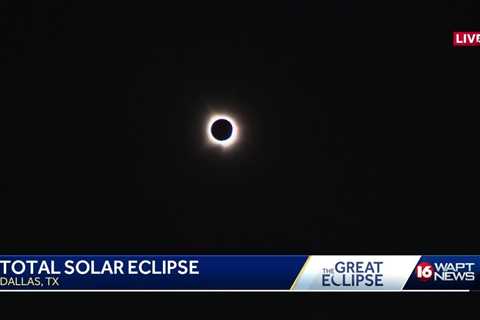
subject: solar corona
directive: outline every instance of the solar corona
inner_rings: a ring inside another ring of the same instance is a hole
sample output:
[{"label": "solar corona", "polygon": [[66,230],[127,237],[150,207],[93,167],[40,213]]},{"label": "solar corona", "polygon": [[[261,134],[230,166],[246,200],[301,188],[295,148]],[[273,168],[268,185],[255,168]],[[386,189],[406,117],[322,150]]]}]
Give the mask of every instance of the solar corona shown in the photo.
[{"label": "solar corona", "polygon": [[238,139],[238,127],[234,119],[230,116],[221,114],[217,114],[210,117],[206,128],[206,132],[208,139],[209,143],[220,146],[225,147],[229,147],[233,145]]}]

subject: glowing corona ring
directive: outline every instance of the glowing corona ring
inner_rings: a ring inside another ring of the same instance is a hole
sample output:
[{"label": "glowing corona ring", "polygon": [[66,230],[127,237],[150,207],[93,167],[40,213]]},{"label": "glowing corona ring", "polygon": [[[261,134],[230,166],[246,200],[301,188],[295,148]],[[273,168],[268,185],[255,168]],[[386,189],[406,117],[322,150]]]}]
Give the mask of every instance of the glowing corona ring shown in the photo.
[{"label": "glowing corona ring", "polygon": [[[235,143],[238,138],[238,127],[235,121],[229,116],[221,114],[217,114],[219,115],[214,115],[210,117],[208,123],[207,122],[206,132],[208,140],[210,143],[224,147],[228,147]],[[232,126],[232,130],[231,134],[229,138],[225,140],[218,140],[212,135],[211,128],[214,122],[218,120],[223,120],[221,119],[229,121]]]}]

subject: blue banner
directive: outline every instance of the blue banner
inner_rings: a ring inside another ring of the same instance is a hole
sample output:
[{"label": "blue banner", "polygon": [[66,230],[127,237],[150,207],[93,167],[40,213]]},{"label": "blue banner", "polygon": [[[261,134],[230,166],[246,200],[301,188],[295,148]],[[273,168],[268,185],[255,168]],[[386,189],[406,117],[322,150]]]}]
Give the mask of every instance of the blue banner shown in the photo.
[{"label": "blue banner", "polygon": [[143,256],[131,255],[92,255],[12,256],[0,256],[0,291],[162,291],[296,291],[384,291],[480,291],[480,256],[451,256],[389,255],[384,256],[352,255],[343,256],[331,255],[205,255],[189,256],[169,255],[161,256],[147,255]]},{"label": "blue banner", "polygon": [[274,290],[289,289],[308,256],[0,256],[0,290],[11,289],[19,290],[32,289],[95,289],[118,289],[123,290],[134,289],[197,290]]}]

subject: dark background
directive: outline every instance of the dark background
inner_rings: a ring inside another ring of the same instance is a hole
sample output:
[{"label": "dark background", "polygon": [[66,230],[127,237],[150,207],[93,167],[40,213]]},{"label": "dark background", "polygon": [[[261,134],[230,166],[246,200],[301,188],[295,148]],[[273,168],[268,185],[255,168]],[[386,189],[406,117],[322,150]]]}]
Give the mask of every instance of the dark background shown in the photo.
[{"label": "dark background", "polygon": [[[452,31],[480,30],[475,1],[443,1],[430,6],[397,1],[380,4],[346,1],[279,1],[274,3],[235,1],[204,2],[168,1],[119,3],[55,1],[37,2],[1,1],[1,83],[0,122],[2,130],[1,151],[1,195],[0,250],[4,253],[154,253],[399,254],[476,254],[479,248],[478,230],[478,121],[475,116],[478,103],[478,48],[452,48]],[[226,153],[204,145],[204,126],[209,114],[221,107],[239,118],[242,140]]]},{"label": "dark background", "polygon": [[[65,252],[344,253],[473,253],[479,244],[474,220],[477,190],[478,165],[475,103],[478,99],[476,69],[479,51],[474,48],[451,48],[452,30],[478,30],[473,2],[452,2],[429,8],[392,3],[383,6],[346,1],[251,3],[240,1],[107,4],[57,1],[37,2],[2,1],[2,129],[6,129],[2,141],[2,227],[0,246],[2,252]],[[238,116],[243,140],[226,153],[205,146],[204,128],[208,115],[219,108]]]}]

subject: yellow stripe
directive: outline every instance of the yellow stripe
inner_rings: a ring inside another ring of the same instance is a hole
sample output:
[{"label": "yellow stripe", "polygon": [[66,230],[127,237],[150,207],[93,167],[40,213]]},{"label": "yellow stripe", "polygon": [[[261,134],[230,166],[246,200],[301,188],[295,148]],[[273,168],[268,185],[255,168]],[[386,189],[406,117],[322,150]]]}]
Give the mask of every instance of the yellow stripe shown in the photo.
[{"label": "yellow stripe", "polygon": [[290,290],[293,290],[295,287],[297,283],[297,282],[303,273],[306,268],[306,264],[307,265],[309,261],[311,256],[309,255],[306,260],[299,273],[295,279],[291,287],[290,286]]}]

